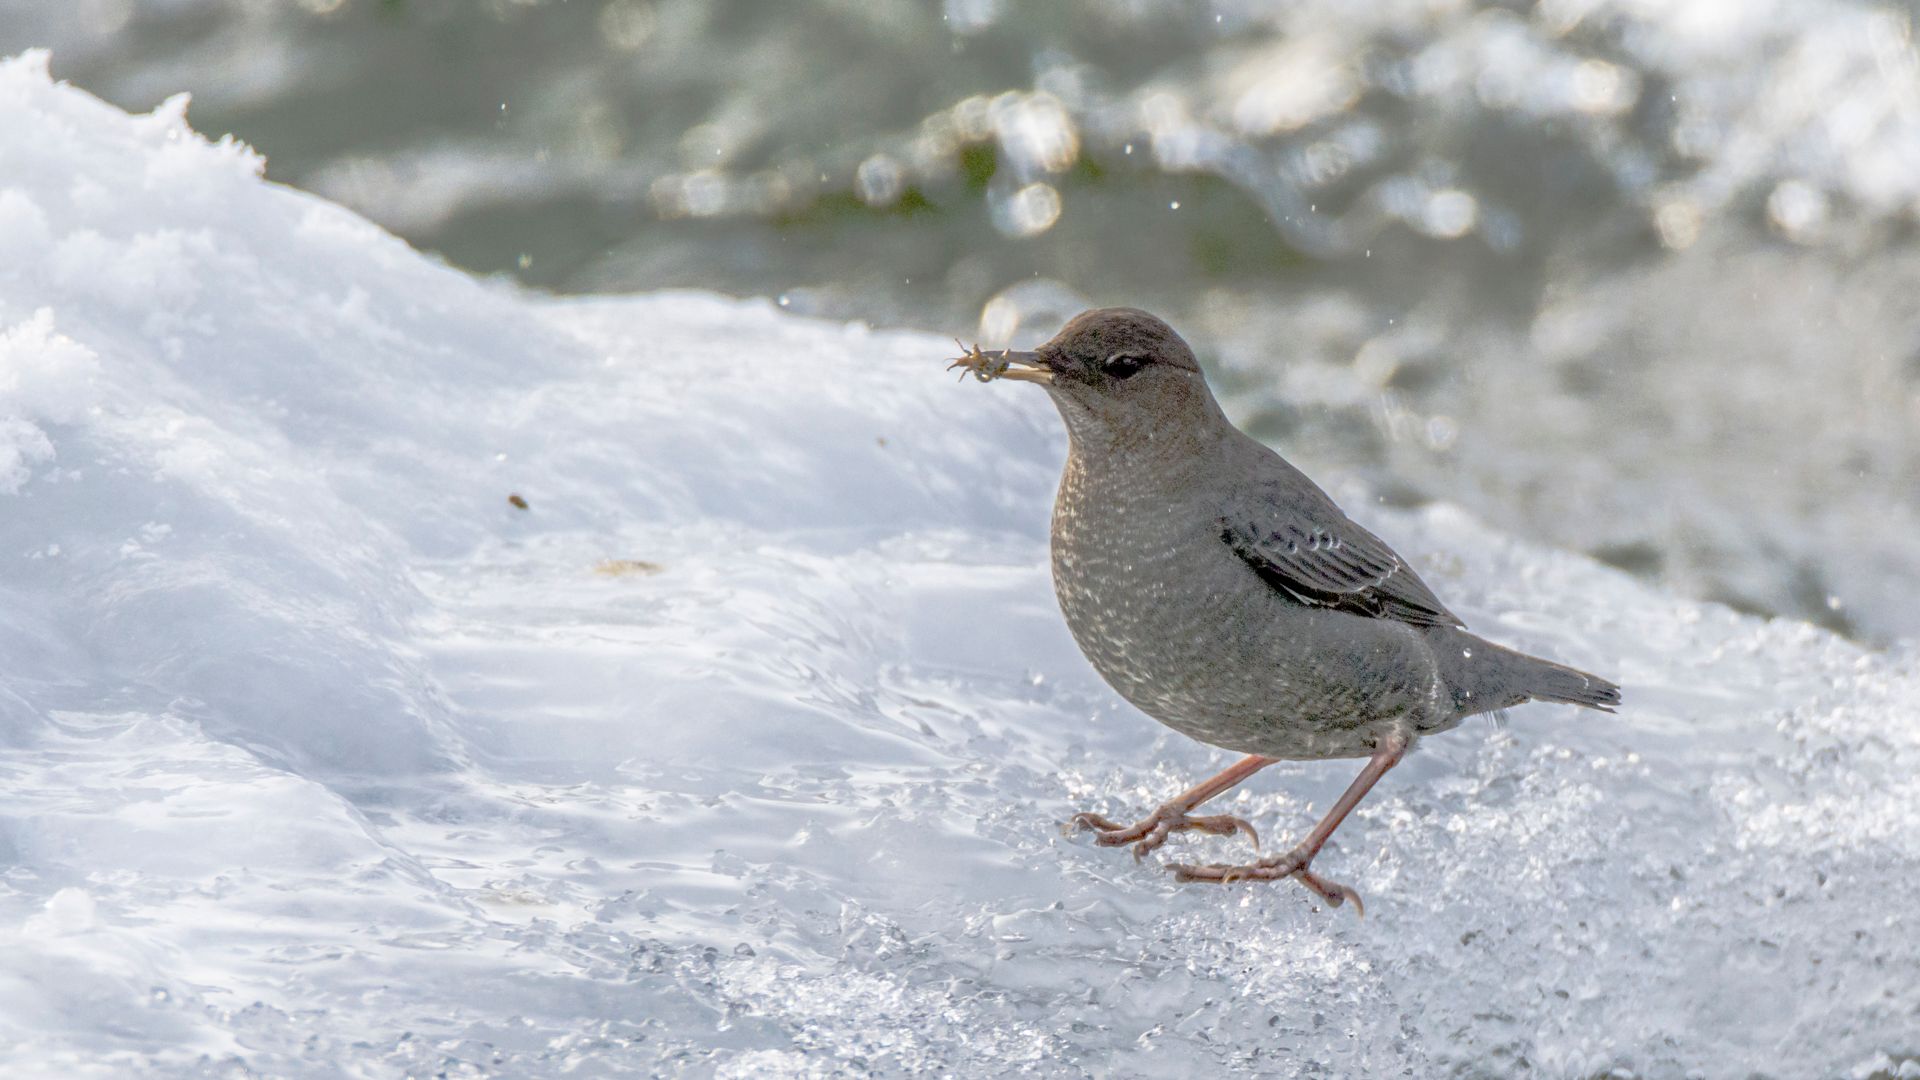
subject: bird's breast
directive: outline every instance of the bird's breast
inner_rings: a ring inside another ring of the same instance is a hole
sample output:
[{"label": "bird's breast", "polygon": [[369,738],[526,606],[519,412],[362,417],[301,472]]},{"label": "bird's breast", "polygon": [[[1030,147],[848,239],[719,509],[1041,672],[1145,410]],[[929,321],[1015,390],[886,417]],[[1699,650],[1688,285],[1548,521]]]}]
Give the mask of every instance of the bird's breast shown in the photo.
[{"label": "bird's breast", "polygon": [[1270,662],[1247,663],[1272,647],[1264,628],[1272,615],[1267,590],[1246,588],[1252,575],[1218,539],[1216,523],[1198,509],[1184,505],[1180,494],[1112,482],[1069,467],[1056,502],[1051,547],[1054,585],[1068,627],[1093,666],[1127,699],[1165,722],[1214,710],[1225,680],[1242,671],[1249,678],[1263,678]]}]

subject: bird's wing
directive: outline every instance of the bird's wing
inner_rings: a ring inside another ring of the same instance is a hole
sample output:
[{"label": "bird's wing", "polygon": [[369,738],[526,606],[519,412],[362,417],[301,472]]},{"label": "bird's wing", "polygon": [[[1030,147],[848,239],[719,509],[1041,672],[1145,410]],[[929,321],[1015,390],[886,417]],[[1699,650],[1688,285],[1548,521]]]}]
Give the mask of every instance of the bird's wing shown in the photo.
[{"label": "bird's wing", "polygon": [[1220,521],[1222,539],[1269,584],[1307,605],[1332,608],[1370,617],[1391,619],[1419,626],[1465,626],[1387,544],[1350,519],[1320,490],[1288,464],[1284,473],[1252,486],[1231,499]]}]

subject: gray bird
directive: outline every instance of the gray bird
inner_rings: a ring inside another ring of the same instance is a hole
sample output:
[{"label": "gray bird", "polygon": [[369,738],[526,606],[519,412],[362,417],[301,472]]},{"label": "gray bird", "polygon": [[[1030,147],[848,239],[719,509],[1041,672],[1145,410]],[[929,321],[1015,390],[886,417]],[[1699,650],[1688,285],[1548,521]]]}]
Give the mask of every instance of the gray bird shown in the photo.
[{"label": "gray bird", "polygon": [[1398,554],[1343,513],[1328,495],[1271,449],[1235,428],[1219,408],[1188,345],[1164,321],[1136,308],[1085,311],[1034,352],[970,353],[956,362],[984,381],[1005,378],[1042,384],[1067,425],[1071,446],[1052,516],[1051,557],[1056,594],[1071,633],[1096,670],[1130,703],[1181,734],[1248,756],[1127,827],[1090,812],[1072,820],[1104,845],[1132,844],[1141,856],[1181,829],[1259,839],[1249,823],[1229,815],[1195,816],[1194,809],[1278,760],[1368,759],[1359,776],[1302,842],[1286,852],[1244,865],[1175,865],[1178,880],[1208,882],[1295,878],[1333,906],[1361,899],[1351,888],[1313,874],[1310,863],[1349,812],[1420,737],[1454,728],[1466,717],[1533,701],[1575,704],[1610,712],[1620,701],[1619,687],[1604,679],[1499,646],[1469,633]]}]

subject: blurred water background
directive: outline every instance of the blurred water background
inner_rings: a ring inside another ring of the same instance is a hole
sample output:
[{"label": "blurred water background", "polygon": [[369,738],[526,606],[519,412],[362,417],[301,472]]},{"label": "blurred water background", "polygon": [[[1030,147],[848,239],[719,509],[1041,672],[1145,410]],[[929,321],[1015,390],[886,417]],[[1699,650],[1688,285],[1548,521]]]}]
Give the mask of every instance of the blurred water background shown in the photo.
[{"label": "blurred water background", "polygon": [[991,0],[0,0],[0,54],[50,45],[54,75],[139,110],[187,90],[196,129],[232,133],[267,155],[269,177],[339,201],[458,266],[566,294],[692,286],[773,298],[794,312],[954,332],[987,345],[1036,342],[1081,306],[1127,303],[1163,313],[1193,340],[1238,419],[1316,473],[1359,477],[1387,504],[1452,499],[1505,529],[1576,549],[1687,592],[1750,610],[1806,618],[1875,644],[1920,633],[1920,68],[1909,7],[1833,0],[1544,0],[1540,3],[1112,0],[1030,5]]}]

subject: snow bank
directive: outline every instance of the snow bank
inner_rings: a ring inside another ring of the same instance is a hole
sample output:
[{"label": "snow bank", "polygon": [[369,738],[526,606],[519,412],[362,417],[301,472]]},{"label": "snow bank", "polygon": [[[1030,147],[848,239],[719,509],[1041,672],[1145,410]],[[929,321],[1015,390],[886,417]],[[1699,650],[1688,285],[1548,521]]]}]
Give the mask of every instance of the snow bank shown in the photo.
[{"label": "snow bank", "polygon": [[[194,1074],[230,1067],[283,1075],[754,1075],[914,1072],[1182,1075],[1229,1065],[1342,1075],[1891,1074],[1920,1055],[1920,659],[1659,594],[1584,560],[1514,544],[1452,510],[1369,514],[1478,630],[1621,677],[1630,705],[1617,719],[1540,706],[1433,741],[1385,782],[1326,853],[1324,870],[1367,895],[1369,918],[1317,911],[1298,888],[1199,889],[1055,830],[1074,809],[1139,813],[1224,759],[1121,706],[1081,661],[1056,616],[1044,568],[1045,520],[1062,441],[1038,393],[952,384],[943,339],[794,320],[765,305],[686,294],[569,302],[535,299],[446,270],[329,203],[264,183],[250,152],[192,134],[181,102],[135,118],[47,80],[43,55],[0,65],[0,844],[0,1062],[10,1074]],[[1349,779],[1346,765],[1270,769],[1235,805],[1274,838],[1302,828]],[[1238,851],[1229,840],[1180,840],[1178,853]]]}]

